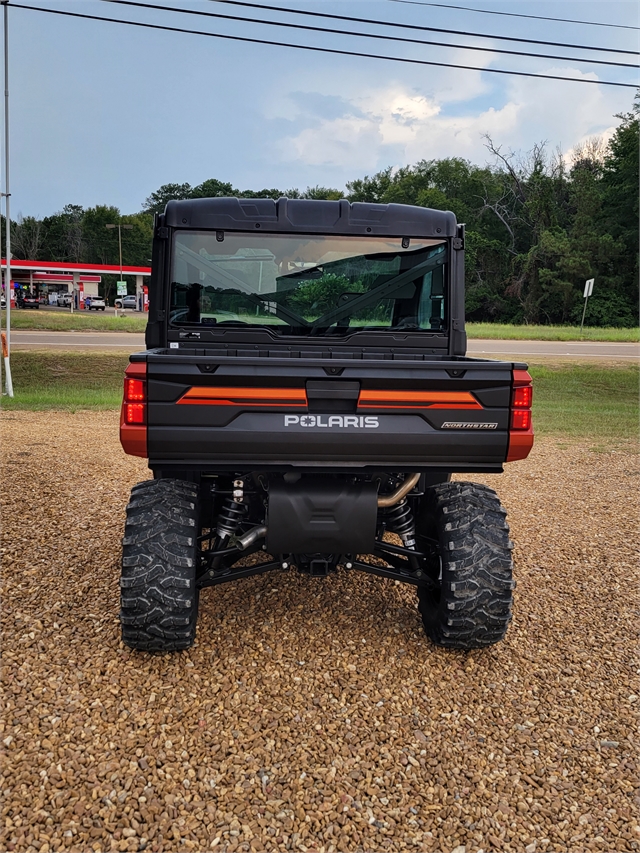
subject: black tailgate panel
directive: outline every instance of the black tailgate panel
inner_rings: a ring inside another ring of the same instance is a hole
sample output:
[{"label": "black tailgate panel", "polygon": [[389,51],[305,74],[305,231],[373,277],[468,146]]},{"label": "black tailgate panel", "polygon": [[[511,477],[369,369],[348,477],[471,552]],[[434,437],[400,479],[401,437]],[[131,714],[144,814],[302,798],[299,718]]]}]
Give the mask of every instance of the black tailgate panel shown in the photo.
[{"label": "black tailgate panel", "polygon": [[202,357],[148,353],[148,447],[151,466],[184,464],[215,469],[282,467],[362,467],[391,470],[419,470],[437,467],[452,470],[500,470],[507,454],[512,364],[469,359],[444,360],[437,362],[331,360],[332,377],[319,360],[293,359]]}]

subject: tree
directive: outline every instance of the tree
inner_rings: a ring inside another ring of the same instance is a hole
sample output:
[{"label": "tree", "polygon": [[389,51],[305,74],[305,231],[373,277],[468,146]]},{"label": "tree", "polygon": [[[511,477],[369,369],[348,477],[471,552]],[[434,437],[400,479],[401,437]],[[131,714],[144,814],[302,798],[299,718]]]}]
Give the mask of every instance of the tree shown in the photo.
[{"label": "tree", "polygon": [[39,259],[39,252],[43,242],[44,236],[43,226],[41,221],[29,216],[24,218],[20,214],[15,223],[12,222],[11,243],[12,255],[20,259]]},{"label": "tree", "polygon": [[84,248],[82,225],[84,210],[81,206],[68,204],[59,212],[42,220],[43,236],[42,248],[40,252],[41,258],[64,262],[81,262],[84,258]]},{"label": "tree", "polygon": [[226,197],[239,196],[239,191],[233,187],[232,183],[224,182],[212,178],[205,181],[192,189],[189,198],[203,198]]},{"label": "tree", "polygon": [[[609,278],[608,285],[617,294],[619,307],[624,309],[625,316],[633,318],[633,326],[638,323],[638,303],[639,281],[638,258],[639,246],[638,229],[639,207],[638,189],[639,181],[639,138],[640,96],[636,96],[634,107],[630,113],[617,116],[621,121],[608,145],[603,164],[602,176],[603,192],[602,207],[598,222],[601,233],[616,241],[621,248],[615,259],[614,265],[609,264]],[[617,322],[614,314],[610,322]]]},{"label": "tree", "polygon": [[346,186],[348,191],[347,198],[353,202],[361,202],[378,203],[383,201],[384,197],[392,182],[392,166],[387,168],[371,177],[367,176],[361,179],[357,179],[351,182],[347,182]]},{"label": "tree", "polygon": [[274,200],[277,200],[282,197],[286,197],[288,193],[275,188],[263,189],[258,191],[248,190],[243,190],[238,196],[242,198],[270,198]]},{"label": "tree", "polygon": [[[512,256],[510,277],[505,284],[504,295],[515,303],[512,319],[517,322],[536,323],[546,318],[548,322],[558,321],[558,317],[552,318],[552,303],[557,306],[559,292],[567,293],[567,281],[561,283],[544,271],[551,246],[566,245],[558,242],[565,219],[563,211],[567,189],[564,162],[559,152],[551,159],[547,156],[545,143],[538,143],[523,157],[518,157],[513,151],[505,155],[487,134],[486,146],[500,165],[495,169],[500,196],[492,201],[485,199],[485,210],[492,211],[508,233],[509,251]],[[563,304],[566,310],[566,297]]]},{"label": "tree", "polygon": [[152,213],[163,213],[168,201],[176,199],[185,199],[191,197],[192,189],[190,183],[177,184],[177,182],[163,185],[146,199],[143,206],[143,212]]},{"label": "tree", "polygon": [[313,187],[308,187],[299,197],[306,199],[331,200],[339,200],[344,197],[344,193],[337,189],[318,186]]},{"label": "tree", "polygon": [[[106,229],[106,224],[118,224],[121,220],[120,210],[114,206],[98,205],[95,207],[85,210],[82,222],[84,240],[86,248],[84,260],[90,263],[107,265],[119,263],[118,229]],[[126,232],[123,232],[123,250],[126,244]]]}]

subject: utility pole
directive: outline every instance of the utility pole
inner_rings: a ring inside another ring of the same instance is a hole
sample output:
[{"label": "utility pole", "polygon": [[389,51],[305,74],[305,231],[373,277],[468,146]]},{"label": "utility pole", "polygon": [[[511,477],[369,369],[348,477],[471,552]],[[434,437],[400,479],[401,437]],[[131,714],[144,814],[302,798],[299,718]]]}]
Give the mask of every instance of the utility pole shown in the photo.
[{"label": "utility pole", "polygon": [[119,256],[120,276],[120,280],[122,283],[123,277],[122,245],[121,229],[130,230],[134,227],[130,224],[122,224],[120,221],[116,224],[107,224],[104,226],[108,229],[118,228]]},{"label": "utility pole", "polygon": [[8,0],[1,0],[4,7],[4,80],[5,86],[4,90],[5,124],[5,194],[6,242],[6,260],[5,283],[7,351],[9,359],[11,351],[10,326],[11,298],[11,253],[10,214],[10,163],[9,140],[9,59],[8,52],[9,48],[8,33]]}]

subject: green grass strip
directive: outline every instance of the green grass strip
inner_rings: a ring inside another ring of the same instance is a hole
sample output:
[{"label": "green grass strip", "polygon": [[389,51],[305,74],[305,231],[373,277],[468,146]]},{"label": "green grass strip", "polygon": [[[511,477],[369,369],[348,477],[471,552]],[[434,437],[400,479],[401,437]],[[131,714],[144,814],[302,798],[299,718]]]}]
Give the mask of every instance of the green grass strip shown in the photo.
[{"label": "green grass strip", "polygon": [[640,416],[639,401],[640,368],[634,364],[606,368],[599,365],[583,364],[551,367],[538,365],[530,367],[534,390],[534,431],[539,434],[560,434],[570,437],[609,442],[627,441],[638,442],[640,436],[639,421]]},{"label": "green grass strip", "polygon": [[579,326],[567,326],[513,325],[486,323],[466,323],[467,336],[471,339],[521,340],[568,341],[638,342],[640,338],[640,328],[586,327],[581,331]]},{"label": "green grass strip", "polygon": [[[124,316],[117,316],[94,311],[76,311],[72,314],[61,309],[55,311],[26,309],[20,310],[11,310],[11,330],[69,331],[96,331],[145,332],[148,317],[138,314],[129,313]],[[6,311],[1,311],[2,330],[6,329]]]},{"label": "green grass strip", "polygon": [[14,392],[14,399],[2,396],[2,407],[7,410],[23,409],[37,411],[49,410],[108,409],[118,408],[122,399],[124,372],[129,361],[128,354],[70,353],[54,353],[46,351],[17,351],[12,354],[11,363]]}]

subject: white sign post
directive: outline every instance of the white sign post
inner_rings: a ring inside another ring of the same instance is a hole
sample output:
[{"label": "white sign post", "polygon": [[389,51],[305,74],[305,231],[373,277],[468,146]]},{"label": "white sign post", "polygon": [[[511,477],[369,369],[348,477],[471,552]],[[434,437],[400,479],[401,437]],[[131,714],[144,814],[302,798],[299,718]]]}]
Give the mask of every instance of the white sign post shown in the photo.
[{"label": "white sign post", "polygon": [[583,296],[585,301],[584,306],[580,330],[582,334],[586,311],[587,304],[589,296],[591,296],[593,291],[594,280],[593,278],[586,281]]}]

